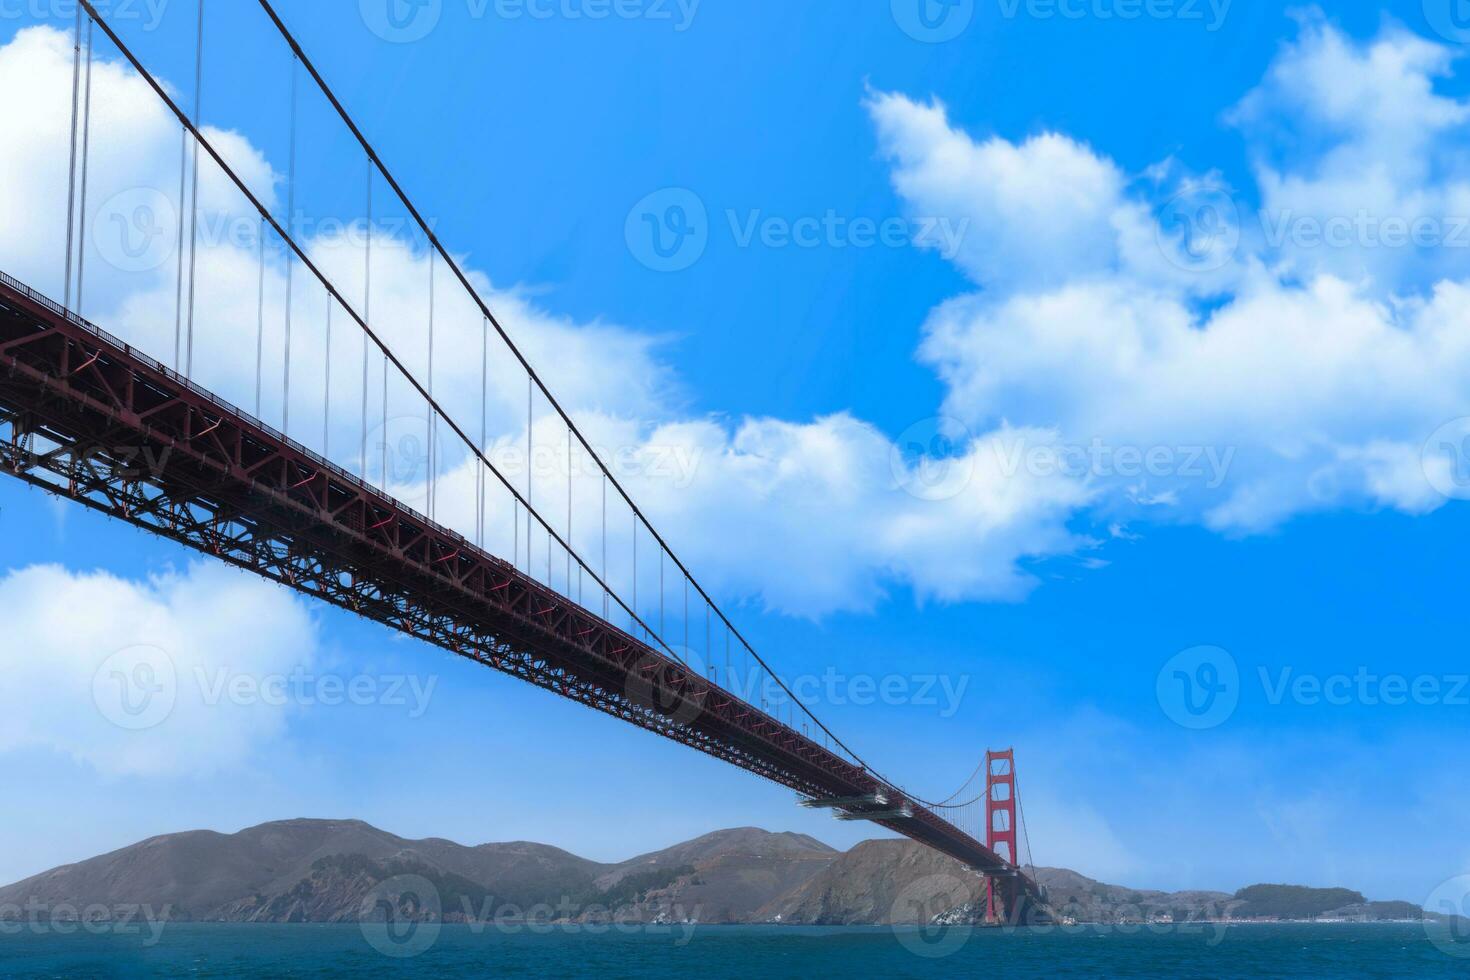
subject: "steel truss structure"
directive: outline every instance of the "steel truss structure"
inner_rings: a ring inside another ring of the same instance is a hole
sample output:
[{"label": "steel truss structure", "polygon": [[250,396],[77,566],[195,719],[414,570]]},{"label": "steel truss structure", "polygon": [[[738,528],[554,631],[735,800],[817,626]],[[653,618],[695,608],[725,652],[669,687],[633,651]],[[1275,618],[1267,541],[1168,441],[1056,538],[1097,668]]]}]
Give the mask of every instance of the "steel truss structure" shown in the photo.
[{"label": "steel truss structure", "polygon": [[992,850],[865,770],[593,613],[420,514],[0,272],[0,469],[25,481],[249,571],[738,766],[813,799],[876,797],[888,803],[870,808],[874,822],[954,857],[1006,890],[1008,910],[1039,894],[1033,883]]}]

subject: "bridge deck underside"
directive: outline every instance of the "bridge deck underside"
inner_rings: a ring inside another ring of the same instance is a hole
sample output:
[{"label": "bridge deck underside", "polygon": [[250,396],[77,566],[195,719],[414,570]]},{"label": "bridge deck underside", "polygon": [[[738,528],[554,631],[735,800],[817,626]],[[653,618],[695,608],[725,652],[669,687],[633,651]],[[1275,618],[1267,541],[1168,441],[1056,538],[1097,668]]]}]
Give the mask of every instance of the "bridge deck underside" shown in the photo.
[{"label": "bridge deck underside", "polygon": [[[11,279],[0,274],[0,470],[208,554],[739,766],[810,797],[833,798],[884,792],[895,803],[908,802],[901,792],[579,605],[418,514]],[[982,871],[1007,871],[1006,863],[973,838],[915,803],[912,816],[875,821]],[[1021,890],[1035,891],[1023,876]]]}]

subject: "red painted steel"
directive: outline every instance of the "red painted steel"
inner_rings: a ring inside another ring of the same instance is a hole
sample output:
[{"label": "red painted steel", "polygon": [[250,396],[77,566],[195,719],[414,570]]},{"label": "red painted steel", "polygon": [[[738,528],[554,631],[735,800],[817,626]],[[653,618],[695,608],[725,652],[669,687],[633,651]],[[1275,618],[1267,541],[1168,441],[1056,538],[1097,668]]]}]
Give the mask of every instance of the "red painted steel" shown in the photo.
[{"label": "red painted steel", "polygon": [[892,808],[910,804],[913,815],[874,821],[1000,879],[1005,891],[1035,896],[1035,886],[989,848],[866,770],[671,659],[645,643],[378,490],[0,272],[0,470],[248,570],[732,763],[812,798],[842,798],[882,792]]},{"label": "red painted steel", "polygon": [[[1014,866],[1019,860],[1017,837],[1018,832],[1014,749],[986,752],[986,847],[1008,864]],[[1002,895],[998,894],[997,879],[993,877],[987,880],[987,921],[993,923],[1005,920],[1008,905]]]}]

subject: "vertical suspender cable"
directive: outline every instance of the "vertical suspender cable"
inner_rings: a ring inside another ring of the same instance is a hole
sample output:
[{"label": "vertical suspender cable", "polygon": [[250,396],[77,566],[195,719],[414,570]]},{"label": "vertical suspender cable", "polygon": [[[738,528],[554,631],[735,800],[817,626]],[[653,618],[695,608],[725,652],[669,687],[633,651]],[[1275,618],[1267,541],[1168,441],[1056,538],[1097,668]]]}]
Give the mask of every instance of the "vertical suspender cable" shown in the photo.
[{"label": "vertical suspender cable", "polygon": [[189,134],[187,127],[181,126],[181,143],[178,206],[178,233],[176,247],[176,308],[174,366],[175,370],[183,370],[183,313],[184,247]]},{"label": "vertical suspender cable", "polygon": [[[289,125],[288,194],[286,228],[294,237],[297,148],[297,60],[293,52],[291,67]],[[286,269],[286,289],[283,373],[283,420],[282,431],[289,437],[289,428],[293,285],[293,262],[288,253]]]},{"label": "vertical suspender cable", "polygon": [[70,161],[69,168],[65,265],[64,306],[70,310],[73,258],[73,233],[75,214],[77,141],[78,137],[78,106],[80,86],[82,8],[78,3],[74,33],[74,55],[71,109]]},{"label": "vertical suspender cable", "polygon": [[427,500],[428,514],[431,520],[435,519],[436,509],[436,472],[437,464],[435,440],[437,428],[437,416],[432,406],[434,383],[435,271],[435,253],[430,249],[429,276],[428,338],[428,392],[430,397],[427,432],[428,437],[427,456],[428,465],[427,482]]},{"label": "vertical suspender cable", "polygon": [[[365,230],[366,234],[364,276],[364,320],[371,323],[371,268],[373,225],[373,168],[369,160],[367,172],[367,202]],[[365,482],[368,476],[368,402],[370,341],[367,333],[363,332],[361,420],[361,475]]]},{"label": "vertical suspender cable", "polygon": [[329,293],[326,298],[327,302],[325,348],[324,410],[323,415],[323,454],[324,458],[330,459],[329,440],[329,433],[331,398],[331,365],[332,361],[331,350],[332,328],[332,298]]},{"label": "vertical suspender cable", "polygon": [[85,264],[90,135],[90,119],[92,100],[93,37],[94,25],[89,16],[87,24],[86,65],[85,72],[80,195],[78,214],[76,311],[80,316],[83,310],[84,268]]},{"label": "vertical suspender cable", "polygon": [[[488,321],[482,316],[482,386],[480,447],[483,452],[488,447],[488,336],[489,332]],[[485,516],[485,471],[483,466],[476,466],[477,482],[477,546],[484,548]]]},{"label": "vertical suspender cable", "polygon": [[266,236],[265,220],[261,217],[259,226],[258,249],[257,329],[255,395],[255,418],[261,419],[263,363],[264,335],[265,240]]},{"label": "vertical suspender cable", "polygon": [[[188,307],[185,364],[184,373],[192,376],[198,240],[197,217],[200,148],[196,139],[193,149],[191,173],[192,177],[190,216],[190,255]],[[204,20],[204,0],[199,0],[196,40],[195,100],[193,122],[196,128],[202,124],[202,75]]]},{"label": "vertical suspender cable", "polygon": [[382,423],[380,443],[381,451],[381,484],[384,491],[388,491],[389,471],[389,449],[388,426],[389,396],[389,361],[386,351],[383,356],[382,403]]},{"label": "vertical suspender cable", "polygon": [[527,448],[526,467],[527,547],[527,574],[533,576],[532,533],[533,472],[534,466],[533,383],[528,375],[527,392]]},{"label": "vertical suspender cable", "polygon": [[[138,59],[106,22],[97,15],[93,0],[79,0],[87,14],[94,18],[113,44],[117,45],[134,68],[153,90],[164,104],[210,156],[223,175],[231,181],[257,211],[285,241],[294,256],[351,315],[361,329],[369,333],[387,361],[400,371],[408,385],[422,397],[427,398],[427,392],[406,368],[389,347],[347,303],[344,298],[309,255],[275,219],[261,201],[252,191],[170,96],[167,91]],[[473,448],[472,442],[454,422],[446,417],[448,423],[455,431],[456,436]],[[550,525],[543,520],[543,525],[556,545],[567,547]],[[476,457],[500,477],[499,469],[479,451],[475,450]],[[457,272],[457,267],[429,233],[441,258],[445,258]],[[293,43],[292,48],[299,61],[305,60],[298,46]],[[432,407],[442,415],[444,410],[436,402]],[[320,80],[313,70],[313,78]]]},{"label": "vertical suspender cable", "polygon": [[[607,479],[605,473],[602,478],[601,497],[601,544],[602,548],[601,577],[605,583],[608,575],[607,560]],[[608,591],[604,586],[603,611],[603,618],[607,619],[609,602]]]},{"label": "vertical suspender cable", "polygon": [[638,577],[637,567],[638,523],[636,513],[632,518],[632,613],[634,621],[629,627],[636,630],[637,612],[638,607],[637,600]]},{"label": "vertical suspender cable", "polygon": [[[410,216],[426,234],[432,246],[446,262],[468,295],[489,319],[512,354],[527,372],[528,384],[540,386],[552,410],[571,425],[571,418],[536,374],[532,367],[476,291],[470,280],[436,236],[338,99],[279,16],[270,0],[257,0],[260,5],[339,116],[408,211]],[[715,611],[741,644],[748,661],[753,660],[766,670],[764,661],[726,615],[716,606]],[[630,506],[636,522],[643,514],[604,462],[599,459],[599,464],[612,485]],[[714,601],[674,553],[669,549],[669,555],[682,573],[691,577],[691,583],[705,601]],[[841,740],[828,731],[835,743],[865,769],[873,770]],[[644,517],[643,521],[655,543],[668,550],[668,545]],[[581,431],[574,430],[577,438],[589,452],[594,450]],[[820,720],[803,708],[804,713],[825,730]],[[549,538],[555,533],[547,525]],[[482,455],[481,462],[490,465]],[[877,772],[873,771],[875,777],[882,778]],[[773,678],[779,686],[779,678]]]},{"label": "vertical suspender cable", "polygon": [[[573,476],[572,463],[572,426],[567,426],[566,434],[566,590],[567,598],[572,594],[572,480]],[[577,601],[583,601],[580,594]]]}]

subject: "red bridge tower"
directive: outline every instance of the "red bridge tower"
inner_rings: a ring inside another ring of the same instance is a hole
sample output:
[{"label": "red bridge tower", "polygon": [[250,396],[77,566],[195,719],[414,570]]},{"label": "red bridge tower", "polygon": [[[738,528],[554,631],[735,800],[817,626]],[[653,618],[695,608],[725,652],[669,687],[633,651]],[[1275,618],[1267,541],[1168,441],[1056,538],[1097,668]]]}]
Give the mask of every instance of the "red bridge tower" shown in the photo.
[{"label": "red bridge tower", "polygon": [[[1014,749],[1000,751],[988,751],[986,758],[986,846],[1013,867],[1018,862],[1017,829],[1017,809],[1015,783]],[[991,924],[997,924],[1004,920],[1007,912],[1005,902],[997,892],[996,878],[992,876],[987,878],[987,900],[986,921]],[[1004,893],[1011,894],[1015,890],[1007,888]]]}]

